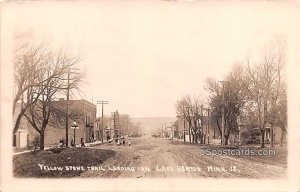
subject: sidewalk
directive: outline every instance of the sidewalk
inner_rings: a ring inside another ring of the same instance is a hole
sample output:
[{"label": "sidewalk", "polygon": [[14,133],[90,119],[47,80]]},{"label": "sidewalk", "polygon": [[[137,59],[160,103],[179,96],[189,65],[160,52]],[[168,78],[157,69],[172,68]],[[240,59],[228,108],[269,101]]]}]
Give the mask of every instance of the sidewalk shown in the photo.
[{"label": "sidewalk", "polygon": [[[13,155],[17,155],[25,153],[28,153],[32,151],[30,150],[23,150],[25,151],[17,152],[13,152]],[[51,147],[45,147],[44,150],[51,149]],[[53,148],[53,147],[52,146],[52,148]]]},{"label": "sidewalk", "polygon": [[[94,141],[96,142],[89,143],[85,143],[85,146],[88,147],[92,147],[97,146],[102,144],[102,141]],[[80,143],[79,145],[76,145],[76,147],[80,147]],[[106,141],[103,142],[106,143]]]},{"label": "sidewalk", "polygon": [[[85,147],[92,147],[97,146],[102,144],[102,142],[100,141],[94,141],[96,142],[89,143],[85,143]],[[30,150],[25,150],[23,151],[17,152],[13,152],[13,155],[17,155],[25,153],[28,153],[32,151]],[[51,149],[56,148],[59,146],[55,147],[51,146],[53,147],[45,147],[44,150],[48,150]],[[81,147],[81,144],[77,144],[76,147]],[[107,143],[107,141],[104,141],[104,143]]]}]

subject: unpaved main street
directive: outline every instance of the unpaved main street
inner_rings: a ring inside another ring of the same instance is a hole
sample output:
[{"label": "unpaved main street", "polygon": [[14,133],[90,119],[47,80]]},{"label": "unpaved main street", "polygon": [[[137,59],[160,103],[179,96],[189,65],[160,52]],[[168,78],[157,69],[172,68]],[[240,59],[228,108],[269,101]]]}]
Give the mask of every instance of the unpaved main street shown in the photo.
[{"label": "unpaved main street", "polygon": [[[187,178],[192,177],[209,177],[242,178],[281,178],[286,177],[286,161],[277,162],[266,157],[255,158],[236,156],[211,156],[201,155],[200,152],[204,150],[198,145],[192,145],[170,140],[163,138],[141,137],[143,138],[131,138],[131,144],[130,148],[126,142],[126,146],[118,146],[114,143],[106,143],[95,148],[115,150],[116,155],[106,160],[100,165],[94,165],[100,168],[99,169],[87,171],[81,174],[81,177],[94,177],[115,178],[119,177],[144,178],[166,178],[183,177]],[[99,170],[102,166],[103,170]]]}]

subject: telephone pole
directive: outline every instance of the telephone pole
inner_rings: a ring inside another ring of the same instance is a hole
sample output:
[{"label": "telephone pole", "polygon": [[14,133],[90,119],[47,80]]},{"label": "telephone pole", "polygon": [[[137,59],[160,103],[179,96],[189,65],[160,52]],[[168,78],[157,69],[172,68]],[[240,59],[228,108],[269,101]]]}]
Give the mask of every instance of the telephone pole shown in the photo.
[{"label": "telephone pole", "polygon": [[116,129],[116,120],[115,115],[116,117],[116,112],[111,112],[111,113],[113,117],[113,121],[112,119],[113,123],[114,133],[114,137],[118,138],[119,137],[118,133]]},{"label": "telephone pole", "polygon": [[210,137],[210,108],[204,108],[206,109],[203,109],[207,111],[207,115],[208,121],[207,123],[208,127],[206,131],[207,135],[207,141],[209,146],[210,142],[210,139],[209,141]]},{"label": "telephone pole", "polygon": [[210,139],[209,141],[210,137],[210,108],[206,109],[208,110],[208,146],[210,143]]},{"label": "telephone pole", "polygon": [[[66,149],[68,146],[68,137],[69,121],[69,99],[70,83],[70,76],[71,70],[80,70],[76,68],[68,68],[67,75],[67,100],[66,104],[67,102],[66,111]],[[73,74],[76,74],[76,72],[73,72]],[[78,72],[77,74],[79,74]]]},{"label": "telephone pole", "polygon": [[66,148],[68,148],[68,136],[69,120],[69,94],[70,86],[69,88],[70,80],[70,68],[68,68],[67,81],[67,106],[66,110],[67,108],[66,115]]},{"label": "telephone pole", "polygon": [[224,138],[225,128],[225,116],[224,118],[225,108],[224,110],[225,106],[224,91],[224,82],[226,81],[218,81],[222,83],[222,135],[221,142],[222,146],[225,146],[225,142],[224,144],[225,140]]},{"label": "telephone pole", "polygon": [[174,132],[173,127],[174,125],[172,121],[171,123],[171,131],[172,137],[171,136],[172,141],[174,137]]},{"label": "telephone pole", "polygon": [[102,140],[101,138],[102,142],[103,145],[104,141],[104,123],[103,114],[104,108],[104,104],[109,104],[109,101],[105,101],[101,100],[103,101],[97,101],[97,104],[101,104],[102,106],[102,118],[101,116],[102,120],[101,122],[102,124],[101,123],[102,126],[101,130],[102,134]]},{"label": "telephone pole", "polygon": [[183,123],[184,129],[183,134],[184,144],[186,141],[186,136],[185,138],[186,134],[186,131],[185,118],[183,118]]}]

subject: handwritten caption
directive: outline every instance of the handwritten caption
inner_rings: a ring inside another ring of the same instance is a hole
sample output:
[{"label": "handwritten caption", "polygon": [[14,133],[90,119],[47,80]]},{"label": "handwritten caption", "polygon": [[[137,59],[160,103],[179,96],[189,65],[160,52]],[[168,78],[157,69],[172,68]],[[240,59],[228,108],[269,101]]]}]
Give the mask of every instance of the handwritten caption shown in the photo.
[{"label": "handwritten caption", "polygon": [[47,171],[125,171],[134,172],[138,171],[147,172],[155,171],[162,172],[175,172],[173,171],[182,172],[234,172],[240,172],[240,171],[236,166],[232,165],[228,167],[218,166],[205,166],[207,167],[191,166],[159,166],[152,167],[142,166],[138,167],[132,166],[52,166],[41,164],[37,164],[40,169],[40,170]]}]

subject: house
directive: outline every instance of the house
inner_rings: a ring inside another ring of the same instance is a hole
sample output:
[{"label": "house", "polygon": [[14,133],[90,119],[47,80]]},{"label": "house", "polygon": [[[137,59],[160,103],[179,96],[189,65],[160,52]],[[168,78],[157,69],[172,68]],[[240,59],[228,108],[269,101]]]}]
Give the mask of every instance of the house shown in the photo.
[{"label": "house", "polygon": [[[261,140],[261,133],[259,128],[257,127],[255,127],[249,130],[250,129],[246,130],[246,129],[242,127],[240,130],[241,130],[240,139],[241,144],[259,144]],[[282,130],[280,127],[276,126],[274,127],[273,128],[273,144],[277,145],[281,143]],[[271,127],[267,125],[265,129],[264,136],[264,143],[269,144],[271,141]],[[286,136],[284,135],[283,139],[283,143],[286,143]]]},{"label": "house", "polygon": [[195,131],[197,136],[198,135],[200,134],[199,130],[197,130],[193,129],[195,127],[202,127],[204,137],[203,140],[208,141],[209,138],[211,142],[212,138],[213,139],[217,138],[218,134],[218,132],[215,127],[216,126],[212,124],[210,118],[206,116],[199,116],[197,120],[197,125],[193,125],[195,124],[193,120],[192,122],[192,129],[190,131],[189,128],[189,123],[181,116],[177,116],[177,119],[175,123],[174,124],[173,133],[175,138],[176,138],[183,141],[189,142],[190,136],[191,138],[193,134]]}]

